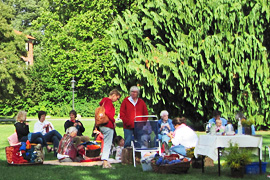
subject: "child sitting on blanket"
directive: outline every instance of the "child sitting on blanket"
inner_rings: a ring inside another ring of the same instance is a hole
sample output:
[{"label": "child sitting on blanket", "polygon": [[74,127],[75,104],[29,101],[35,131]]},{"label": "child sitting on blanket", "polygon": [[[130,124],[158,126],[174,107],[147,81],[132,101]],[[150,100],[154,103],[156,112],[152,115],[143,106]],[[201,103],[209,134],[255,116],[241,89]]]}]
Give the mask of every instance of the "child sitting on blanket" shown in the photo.
[{"label": "child sitting on blanket", "polygon": [[219,118],[219,121],[217,118],[216,123],[216,132],[219,134],[224,134],[225,132],[225,128],[226,127],[222,126],[222,122]]},{"label": "child sitting on blanket", "polygon": [[101,154],[103,152],[104,142],[104,137],[102,133],[100,132],[98,127],[94,127],[92,135],[93,136],[95,141],[97,141],[101,142]]},{"label": "child sitting on blanket", "polygon": [[124,139],[120,136],[116,136],[114,140],[115,144],[117,145],[115,149],[116,151],[115,159],[117,160],[121,160],[122,152],[122,151],[124,148]]}]

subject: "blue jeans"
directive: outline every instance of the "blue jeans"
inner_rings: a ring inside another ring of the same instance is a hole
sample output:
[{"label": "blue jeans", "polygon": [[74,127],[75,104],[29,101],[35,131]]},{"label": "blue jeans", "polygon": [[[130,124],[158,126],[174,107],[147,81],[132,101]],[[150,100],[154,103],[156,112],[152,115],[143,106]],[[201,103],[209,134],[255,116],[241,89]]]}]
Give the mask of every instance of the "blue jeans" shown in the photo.
[{"label": "blue jeans", "polygon": [[170,152],[171,151],[175,153],[180,154],[184,156],[186,156],[186,150],[184,146],[182,145],[176,145],[178,146],[174,146],[170,148]]},{"label": "blue jeans", "polygon": [[45,140],[47,141],[45,142],[52,142],[54,147],[55,148],[53,149],[58,148],[59,143],[62,138],[61,134],[57,131],[55,130],[53,130],[49,132],[44,135]]},{"label": "blue jeans", "polygon": [[124,146],[125,148],[131,146],[132,137],[134,132],[134,130],[132,129],[124,129],[124,137],[125,141]]},{"label": "blue jeans", "polygon": [[158,134],[158,138],[162,143],[165,142],[168,144],[168,143],[170,139],[170,137],[165,134],[166,135]]},{"label": "blue jeans", "polygon": [[[42,144],[40,145],[42,145],[42,147],[48,146],[47,143],[47,142],[42,134],[43,133],[38,132],[36,133],[31,133],[31,138],[30,143]],[[22,142],[26,142],[28,140],[28,136],[24,136],[19,140]]]},{"label": "blue jeans", "polygon": [[102,134],[103,134],[104,138],[104,143],[103,150],[101,158],[101,160],[108,160],[109,158],[110,151],[112,143],[114,132],[114,130],[110,128],[102,126],[100,127],[99,127]]}]

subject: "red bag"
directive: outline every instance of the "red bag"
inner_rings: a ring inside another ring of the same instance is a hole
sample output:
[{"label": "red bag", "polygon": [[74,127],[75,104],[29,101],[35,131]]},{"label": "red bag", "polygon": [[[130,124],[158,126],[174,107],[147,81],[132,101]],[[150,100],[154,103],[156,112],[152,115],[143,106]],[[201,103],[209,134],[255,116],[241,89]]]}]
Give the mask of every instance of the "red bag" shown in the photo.
[{"label": "red bag", "polygon": [[109,119],[107,115],[106,116],[105,111],[104,102],[101,107],[96,108],[95,113],[95,126],[102,126],[106,125],[109,121]]}]

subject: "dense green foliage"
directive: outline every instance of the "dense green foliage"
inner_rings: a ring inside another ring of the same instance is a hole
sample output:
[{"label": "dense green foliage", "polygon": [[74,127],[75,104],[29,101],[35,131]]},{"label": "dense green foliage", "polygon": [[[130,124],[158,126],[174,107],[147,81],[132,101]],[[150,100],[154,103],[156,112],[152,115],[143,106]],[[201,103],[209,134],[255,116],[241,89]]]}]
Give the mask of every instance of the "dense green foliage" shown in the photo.
[{"label": "dense green foliage", "polygon": [[38,18],[41,14],[48,6],[48,1],[46,0],[38,1],[40,0],[2,0],[3,2],[11,7],[13,7],[9,9],[12,10],[15,18],[12,19],[12,27],[17,30],[22,31],[25,33],[30,34],[28,35],[33,34],[33,29],[31,29],[32,25],[32,21]]},{"label": "dense green foliage", "polygon": [[[7,65],[0,67],[0,80],[5,79],[9,81],[9,85],[1,83],[1,91],[0,98],[3,102],[3,96],[12,95],[11,100],[5,99],[5,103],[0,102],[0,115],[14,115],[19,109],[24,109],[33,115],[39,110],[46,110],[49,114],[57,116],[66,116],[71,108],[72,96],[70,82],[74,75],[76,82],[75,109],[84,116],[93,116],[94,110],[100,99],[108,94],[111,89],[117,87],[126,95],[130,86],[138,84],[142,91],[142,96],[147,102],[148,106],[154,110],[153,114],[159,114],[160,110],[167,109],[171,117],[185,115],[194,122],[204,122],[211,117],[211,113],[215,108],[223,112],[223,116],[233,119],[235,112],[242,111],[250,119],[254,119],[257,125],[269,125],[269,104],[270,100],[269,91],[270,78],[269,71],[270,32],[269,25],[269,2],[265,0],[199,0],[195,1],[185,0],[92,0],[72,0],[68,1],[56,0],[2,0],[0,18],[5,20],[7,25],[1,23],[0,29],[1,41],[0,53],[4,46],[17,51],[9,55],[13,60]],[[16,40],[9,46],[4,45],[2,37],[17,39],[23,37],[15,36],[10,25],[14,28],[35,37],[34,60],[34,66],[26,69],[21,66],[13,66],[24,52],[24,44]],[[29,80],[24,87],[26,77],[25,72]],[[121,104],[117,103],[117,111]],[[4,6],[2,2],[10,7]]]},{"label": "dense green foliage", "polygon": [[199,0],[195,1],[185,0],[151,0],[147,1],[138,0],[135,11],[126,10],[122,16],[118,16],[111,31],[111,36],[114,52],[115,64],[118,70],[113,82],[119,84],[124,91],[132,84],[139,84],[143,92],[142,95],[154,106],[155,110],[167,109],[174,115],[183,114],[198,122],[204,118],[204,122],[211,117],[211,113],[215,108],[223,112],[223,116],[231,118],[238,111],[243,111],[247,116],[255,118],[257,124],[268,124],[269,114],[269,104],[270,100],[269,91],[270,80],[268,54],[270,50],[269,41],[269,26],[270,6],[268,0]]},{"label": "dense green foliage", "polygon": [[[132,1],[126,4],[124,1],[112,1],[108,0],[100,1],[90,1],[86,0],[78,1],[44,1],[43,3],[33,0],[21,0],[19,1],[7,0],[6,3],[13,6],[16,13],[16,17],[13,21],[14,27],[32,34],[36,39],[34,51],[35,59],[34,66],[28,70],[29,81],[24,90],[24,95],[16,100],[0,106],[2,110],[1,114],[10,115],[14,115],[14,111],[21,109],[27,109],[28,113],[33,115],[39,110],[46,110],[49,114],[57,116],[66,116],[71,109],[72,96],[70,82],[73,76],[77,82],[75,91],[75,108],[82,116],[93,116],[94,110],[98,105],[98,101],[103,97],[107,95],[112,88],[111,77],[115,69],[111,64],[112,59],[111,54],[111,43],[106,31],[111,25],[114,17],[121,8],[129,8]],[[35,8],[37,13],[33,14]]]},{"label": "dense green foliage", "polygon": [[25,48],[24,36],[17,35],[13,30],[11,24],[11,20],[13,16],[11,11],[9,7],[4,4],[0,1],[0,59],[0,103],[6,103],[10,100],[14,100],[17,95],[22,93],[22,90],[27,80],[27,76],[25,74],[26,67],[23,61],[20,57],[26,53]]}]

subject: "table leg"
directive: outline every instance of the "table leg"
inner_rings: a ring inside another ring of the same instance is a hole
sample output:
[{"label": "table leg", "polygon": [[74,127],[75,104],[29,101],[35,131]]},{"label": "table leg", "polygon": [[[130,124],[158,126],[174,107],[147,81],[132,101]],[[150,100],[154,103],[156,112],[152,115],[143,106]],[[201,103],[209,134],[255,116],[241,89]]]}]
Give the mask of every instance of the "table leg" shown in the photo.
[{"label": "table leg", "polygon": [[202,158],[202,173],[204,173],[204,162],[205,156],[202,156],[201,160]]},{"label": "table leg", "polygon": [[222,148],[218,147],[218,173],[220,177],[220,149]]},{"label": "table leg", "polygon": [[266,149],[267,147],[265,145],[264,157],[264,162],[266,162]]},{"label": "table leg", "polygon": [[259,162],[260,174],[262,174],[262,165],[260,157],[261,153],[260,148],[258,148],[258,150]]}]

